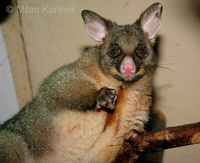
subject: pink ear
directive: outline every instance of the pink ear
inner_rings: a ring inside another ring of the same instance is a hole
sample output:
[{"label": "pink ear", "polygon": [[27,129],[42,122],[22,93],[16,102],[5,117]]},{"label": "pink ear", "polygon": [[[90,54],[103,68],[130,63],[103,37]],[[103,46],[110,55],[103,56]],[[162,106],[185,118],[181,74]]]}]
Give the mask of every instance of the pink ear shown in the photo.
[{"label": "pink ear", "polygon": [[106,25],[106,23],[104,19],[95,13],[91,11],[87,10],[83,10],[85,11],[82,11],[82,15],[85,25],[86,30],[89,35],[94,39],[97,41],[102,42],[105,37],[107,36],[108,32]]},{"label": "pink ear", "polygon": [[143,12],[140,18],[140,23],[141,27],[144,32],[145,33],[147,34],[149,39],[150,39],[154,38],[159,29],[160,29],[161,25],[162,6],[160,3],[156,3],[152,5]]}]

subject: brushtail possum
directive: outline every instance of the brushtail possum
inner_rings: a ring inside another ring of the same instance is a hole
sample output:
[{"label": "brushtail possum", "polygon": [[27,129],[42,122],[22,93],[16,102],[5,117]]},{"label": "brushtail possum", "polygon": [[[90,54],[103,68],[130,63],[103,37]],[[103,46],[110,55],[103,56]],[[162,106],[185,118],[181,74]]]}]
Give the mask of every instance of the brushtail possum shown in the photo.
[{"label": "brushtail possum", "polygon": [[152,98],[152,80],[157,62],[157,57],[153,49],[154,41],[155,36],[161,25],[162,4],[156,3],[145,10],[137,21],[130,25],[120,26],[113,22],[105,19],[94,12],[86,10],[82,11],[82,15],[87,33],[100,44],[86,50],[81,58],[75,62],[60,68],[49,76],[43,83],[34,99],[15,116],[0,126],[0,163],[68,163],[72,162],[91,163],[101,163],[112,162],[115,158],[123,142],[124,134],[133,129],[141,131],[148,120]]}]

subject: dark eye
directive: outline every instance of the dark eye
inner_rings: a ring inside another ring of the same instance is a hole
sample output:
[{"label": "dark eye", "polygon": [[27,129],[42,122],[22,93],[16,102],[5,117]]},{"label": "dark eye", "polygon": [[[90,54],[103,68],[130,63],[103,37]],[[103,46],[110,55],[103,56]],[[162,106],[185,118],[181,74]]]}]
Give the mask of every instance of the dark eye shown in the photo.
[{"label": "dark eye", "polygon": [[110,56],[117,56],[121,51],[120,47],[118,46],[120,45],[115,44],[113,45],[111,45],[110,49],[109,47],[109,52]]},{"label": "dark eye", "polygon": [[138,45],[138,46],[135,51],[136,54],[141,57],[146,57],[147,55],[147,51],[145,46],[143,45]]}]

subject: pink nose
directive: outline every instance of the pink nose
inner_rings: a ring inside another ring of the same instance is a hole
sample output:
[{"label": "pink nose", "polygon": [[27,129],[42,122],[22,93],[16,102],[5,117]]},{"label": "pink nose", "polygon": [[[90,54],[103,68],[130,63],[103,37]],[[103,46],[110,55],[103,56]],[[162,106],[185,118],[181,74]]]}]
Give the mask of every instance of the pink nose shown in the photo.
[{"label": "pink nose", "polygon": [[123,71],[126,73],[133,73],[135,69],[134,65],[132,63],[128,62],[126,62],[122,67]]}]

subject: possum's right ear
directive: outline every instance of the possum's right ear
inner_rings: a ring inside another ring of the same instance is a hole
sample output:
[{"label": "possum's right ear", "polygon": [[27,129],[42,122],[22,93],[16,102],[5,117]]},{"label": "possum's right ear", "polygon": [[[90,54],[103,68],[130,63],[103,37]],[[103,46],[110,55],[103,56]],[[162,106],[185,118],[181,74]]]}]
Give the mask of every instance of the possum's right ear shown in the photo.
[{"label": "possum's right ear", "polygon": [[97,41],[102,42],[104,38],[108,35],[107,22],[106,20],[97,14],[91,11],[87,10],[83,10],[81,14],[83,18],[85,26],[87,32],[91,37]]}]

